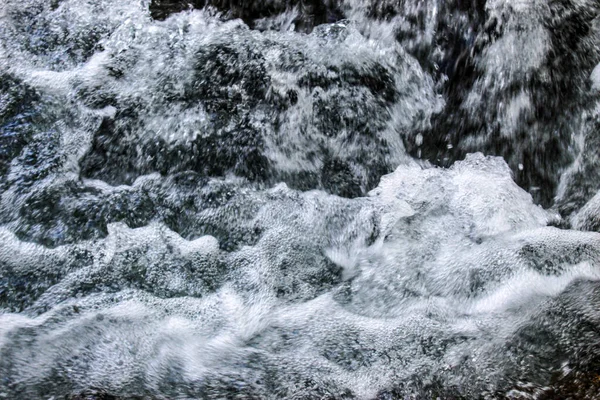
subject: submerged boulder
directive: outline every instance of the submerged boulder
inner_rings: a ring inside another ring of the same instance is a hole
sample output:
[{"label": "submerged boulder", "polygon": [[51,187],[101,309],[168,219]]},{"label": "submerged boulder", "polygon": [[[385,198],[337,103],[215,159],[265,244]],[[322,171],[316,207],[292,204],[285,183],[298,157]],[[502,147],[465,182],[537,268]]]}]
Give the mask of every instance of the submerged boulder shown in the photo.
[{"label": "submerged boulder", "polygon": [[[101,179],[112,184],[131,184],[136,177],[153,172],[165,175],[190,170],[205,176],[223,176],[230,173],[255,181],[268,182],[284,181],[301,189],[322,188],[343,196],[352,197],[363,194],[377,183],[379,176],[405,160],[400,132],[425,119],[430,110],[429,100],[435,101],[431,83],[422,79],[422,72],[417,64],[398,47],[384,57],[348,23],[319,28],[313,34],[302,38],[275,33],[261,34],[248,30],[234,22],[216,26],[211,34],[190,31],[181,38],[169,39],[164,35],[171,27],[159,29],[161,33],[131,46],[144,46],[156,40],[168,40],[162,47],[185,45],[188,49],[176,62],[166,60],[170,55],[150,51],[139,59],[136,52],[109,56],[104,68],[108,71],[119,70],[118,77],[107,71],[107,79],[98,90],[108,89],[107,98],[115,113],[104,119],[93,136],[91,147],[81,161],[83,177]],[[127,85],[139,74],[147,75],[147,89]],[[169,68],[148,69],[146,62],[149,56],[159,65],[172,64]],[[88,102],[88,91],[80,90],[82,101]],[[118,85],[126,86],[115,93],[109,93]]]},{"label": "submerged boulder", "polygon": [[343,13],[337,0],[252,0],[248,1],[240,0],[229,1],[219,0],[152,0],[149,7],[152,17],[158,20],[162,20],[175,13],[190,9],[201,9],[207,7],[214,8],[229,18],[240,18],[251,27],[260,29],[272,25],[264,20],[274,19],[283,14],[288,14],[289,24],[294,24],[296,30],[310,32],[316,25],[335,22],[343,18]]}]

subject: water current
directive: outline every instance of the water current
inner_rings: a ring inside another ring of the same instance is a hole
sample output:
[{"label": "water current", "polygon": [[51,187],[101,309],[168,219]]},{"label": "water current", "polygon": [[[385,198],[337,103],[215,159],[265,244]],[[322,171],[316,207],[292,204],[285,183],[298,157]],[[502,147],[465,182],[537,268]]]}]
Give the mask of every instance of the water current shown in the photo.
[{"label": "water current", "polygon": [[600,3],[595,0],[0,0],[0,399],[95,400],[144,399],[600,399],[600,153]]}]

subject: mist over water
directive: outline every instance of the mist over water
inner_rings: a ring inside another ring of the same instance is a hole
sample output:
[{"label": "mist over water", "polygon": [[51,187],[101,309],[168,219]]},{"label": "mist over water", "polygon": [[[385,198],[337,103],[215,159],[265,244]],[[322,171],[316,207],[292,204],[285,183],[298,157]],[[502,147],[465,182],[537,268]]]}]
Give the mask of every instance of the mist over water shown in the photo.
[{"label": "mist over water", "polygon": [[599,399],[600,395],[600,110],[600,4],[595,0],[309,0],[229,1],[5,0],[0,3],[0,398],[13,399]]}]

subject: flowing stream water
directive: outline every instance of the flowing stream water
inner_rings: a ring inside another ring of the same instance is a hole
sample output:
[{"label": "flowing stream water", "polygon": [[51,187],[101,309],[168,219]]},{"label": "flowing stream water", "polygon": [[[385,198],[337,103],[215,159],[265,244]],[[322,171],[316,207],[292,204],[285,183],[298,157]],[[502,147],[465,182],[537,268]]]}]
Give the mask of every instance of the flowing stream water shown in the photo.
[{"label": "flowing stream water", "polygon": [[600,2],[585,0],[1,0],[0,9],[0,399],[503,399],[600,399],[600,91]]}]

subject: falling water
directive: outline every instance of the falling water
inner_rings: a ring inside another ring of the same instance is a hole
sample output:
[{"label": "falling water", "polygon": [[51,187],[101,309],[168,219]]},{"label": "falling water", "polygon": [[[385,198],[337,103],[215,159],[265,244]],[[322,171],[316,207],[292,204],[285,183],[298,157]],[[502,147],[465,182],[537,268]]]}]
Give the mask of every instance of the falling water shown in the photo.
[{"label": "falling water", "polygon": [[595,0],[206,0],[2,0],[0,8],[0,399],[525,399],[600,398],[600,234],[600,135],[600,4]]}]

